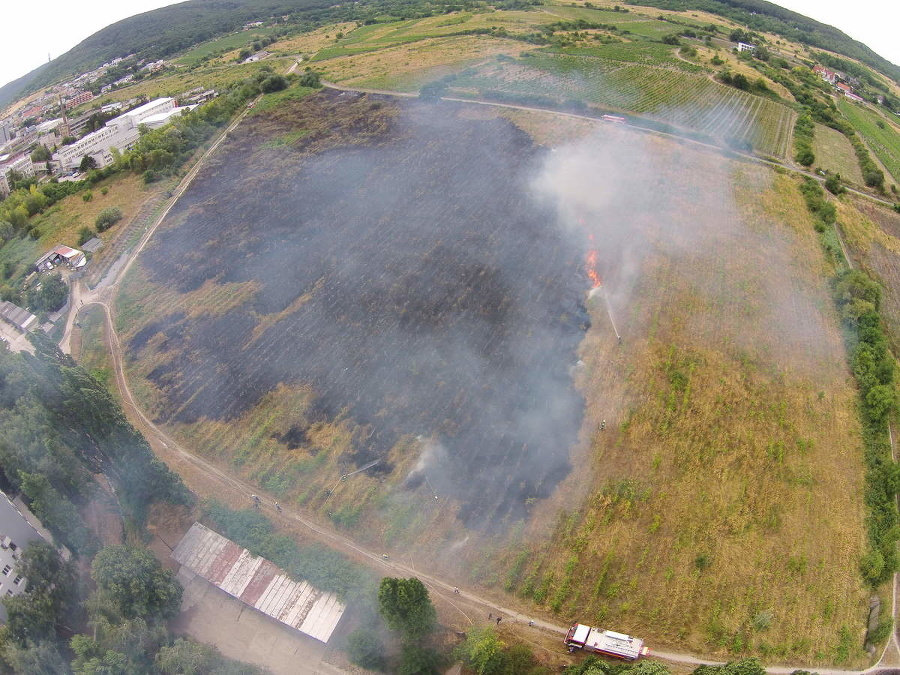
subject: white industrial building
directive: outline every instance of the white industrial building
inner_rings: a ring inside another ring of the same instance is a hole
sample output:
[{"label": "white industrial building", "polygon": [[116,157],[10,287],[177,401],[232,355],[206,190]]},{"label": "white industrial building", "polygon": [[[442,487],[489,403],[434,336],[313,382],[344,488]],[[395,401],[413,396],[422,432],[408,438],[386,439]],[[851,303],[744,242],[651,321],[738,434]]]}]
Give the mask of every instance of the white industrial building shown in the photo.
[{"label": "white industrial building", "polygon": [[[53,545],[52,537],[19,499],[14,504],[4,493],[0,492],[0,597],[19,595],[25,592],[27,581],[20,573],[21,554],[30,542],[42,539]],[[0,621],[5,622],[7,617],[5,606],[0,602]],[[68,551],[63,550],[63,557],[68,557]]]},{"label": "white industrial building", "polygon": [[31,157],[27,153],[17,156],[7,155],[0,155],[0,196],[4,197],[8,196],[11,190],[11,182],[9,179],[9,174],[14,172],[25,178],[29,178],[35,176],[35,170]]},{"label": "white industrial building", "polygon": [[85,136],[71,145],[62,147],[53,157],[62,169],[78,168],[85,156],[92,156],[101,168],[113,162],[112,148],[122,153],[136,143],[140,135],[138,127],[150,118],[176,110],[174,98],[164,97],[149,102],[106,122],[104,127]]}]

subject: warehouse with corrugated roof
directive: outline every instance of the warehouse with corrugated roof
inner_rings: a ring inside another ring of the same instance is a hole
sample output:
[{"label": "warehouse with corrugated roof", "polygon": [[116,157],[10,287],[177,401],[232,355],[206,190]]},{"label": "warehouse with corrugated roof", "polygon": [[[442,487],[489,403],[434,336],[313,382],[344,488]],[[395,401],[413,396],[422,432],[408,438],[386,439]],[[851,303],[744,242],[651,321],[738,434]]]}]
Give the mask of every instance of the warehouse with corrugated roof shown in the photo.
[{"label": "warehouse with corrugated roof", "polygon": [[227,593],[261,612],[322,642],[327,643],[346,608],[334,594],[320,591],[307,582],[291,580],[282,570],[266,559],[252,554],[246,549],[199,523],[195,522],[171,554],[174,560]]}]

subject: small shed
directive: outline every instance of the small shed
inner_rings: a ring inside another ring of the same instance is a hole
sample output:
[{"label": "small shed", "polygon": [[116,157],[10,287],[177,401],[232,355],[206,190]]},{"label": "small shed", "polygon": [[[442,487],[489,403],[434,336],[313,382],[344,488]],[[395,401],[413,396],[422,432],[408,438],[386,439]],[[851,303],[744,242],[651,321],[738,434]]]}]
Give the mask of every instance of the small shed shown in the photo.
[{"label": "small shed", "polygon": [[85,251],[93,254],[100,250],[103,246],[103,241],[97,237],[93,237],[82,245],[82,249]]}]

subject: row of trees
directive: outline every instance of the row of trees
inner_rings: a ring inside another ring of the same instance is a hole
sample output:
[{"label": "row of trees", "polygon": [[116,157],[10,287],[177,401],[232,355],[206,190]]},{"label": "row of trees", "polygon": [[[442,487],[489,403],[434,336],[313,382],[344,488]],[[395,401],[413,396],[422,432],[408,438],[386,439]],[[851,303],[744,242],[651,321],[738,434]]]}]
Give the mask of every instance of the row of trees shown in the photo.
[{"label": "row of trees", "polygon": [[[866,581],[874,587],[888,580],[900,567],[896,546],[900,535],[900,516],[897,509],[896,497],[900,486],[900,471],[892,459],[887,430],[888,417],[896,407],[895,361],[890,349],[880,313],[882,295],[880,286],[863,271],[844,268],[833,279],[833,296],[844,324],[852,368],[860,393],[859,400],[863,431],[866,467],[865,501],[868,508],[867,522],[869,551],[861,562],[861,572]],[[808,210],[814,216],[816,230],[823,233],[835,225],[837,212],[833,204],[827,201],[825,192],[815,179],[807,179],[801,186]]]},{"label": "row of trees", "polygon": [[150,505],[158,500],[186,505],[192,498],[179,478],[154,456],[147,442],[127,421],[121,409],[104,386],[62,353],[48,337],[38,334],[33,337],[36,347],[36,356],[0,350],[0,479],[14,491],[23,493],[36,514],[57,538],[76,553],[90,555],[97,547],[85,526],[77,508],[94,497],[97,487],[92,474],[103,472],[116,486],[120,506],[130,528],[136,531],[142,527]]},{"label": "row of trees", "polygon": [[794,140],[795,160],[802,165],[809,167],[814,163],[815,159],[813,148],[814,133],[815,129],[813,120],[809,112],[805,112],[798,117],[795,124],[794,131]]}]

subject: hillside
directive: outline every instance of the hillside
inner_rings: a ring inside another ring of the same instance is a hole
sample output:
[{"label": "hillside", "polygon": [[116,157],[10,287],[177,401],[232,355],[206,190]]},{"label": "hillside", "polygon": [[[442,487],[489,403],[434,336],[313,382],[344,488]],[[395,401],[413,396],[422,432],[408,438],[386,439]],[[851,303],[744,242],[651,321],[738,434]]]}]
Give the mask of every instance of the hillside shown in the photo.
[{"label": "hillside", "polygon": [[[768,664],[865,668],[889,632],[890,583],[898,567],[897,473],[890,438],[898,400],[892,351],[900,341],[899,223],[890,205],[900,183],[899,125],[876,93],[893,87],[872,66],[774,38],[787,22],[805,35],[832,35],[827,28],[774,10],[753,26],[723,17],[758,5],[719,2],[678,12],[656,6],[550,0],[493,7],[396,1],[298,9],[284,26],[216,33],[261,5],[240,0],[228,19],[220,2],[180,5],[199,26],[166,28],[164,41],[144,39],[147,56],[170,49],[167,68],[92,100],[88,106],[215,88],[219,96],[144,136],[113,163],[72,183],[25,181],[0,206],[0,295],[26,306],[36,295],[35,256],[50,246],[99,234],[105,243],[73,285],[87,308],[51,330],[99,380],[72,380],[94,396],[100,381],[117,390],[166,452],[196,453],[184,475],[200,498],[220,498],[212,474],[227,482],[229,506],[247,506],[252,493],[281,521],[304,524],[367,559],[380,572],[400,564],[486,599],[476,614],[506,606],[559,627],[576,620],[641,636],[653,647],[726,660],[756,655]],[[812,69],[813,57],[832,67],[845,61],[865,74],[851,100]],[[451,630],[468,631],[477,616],[452,604],[441,618]],[[758,53],[733,49],[736,30],[764,31]],[[100,232],[97,216],[111,206],[123,213],[121,224]],[[266,37],[264,61],[241,63],[257,35]],[[866,623],[872,595],[882,599],[881,628]],[[108,42],[125,42],[139,24],[130,24]]]},{"label": "hillside", "polygon": [[628,5],[651,6],[679,11],[699,10],[725,17],[759,32],[772,32],[793,41],[831,51],[863,62],[900,84],[900,67],[877,54],[866,45],[851,38],[836,28],[779,6],[766,0],[650,0],[637,2],[629,0]]},{"label": "hillside", "polygon": [[[483,11],[484,7],[474,2],[453,3],[449,0],[406,2],[402,0],[366,0],[346,6],[332,4],[323,0],[191,0],[127,18],[102,29],[51,62],[0,88],[0,109],[26,94],[78,73],[87,71],[113,58],[133,54],[149,60],[164,58],[219,35],[236,30],[247,22],[285,16],[292,28],[306,28],[326,22],[361,21],[390,17],[401,18],[436,16],[456,9]],[[732,20],[753,30],[772,32],[793,41],[821,48],[863,62],[900,84],[900,68],[837,29],[763,0],[649,0],[645,2],[630,1],[626,4],[678,10],[700,10]],[[492,3],[498,9],[532,9],[533,3],[513,1]]]},{"label": "hillside", "polygon": [[133,16],[110,25],[87,38],[67,52],[28,74],[0,88],[0,107],[4,107],[21,96],[63,79],[89,70],[114,58],[134,54],[148,60],[165,58],[218,35],[240,29],[245,23],[289,15],[293,23],[313,23],[334,13],[325,10],[332,4],[323,0],[191,0]]}]

